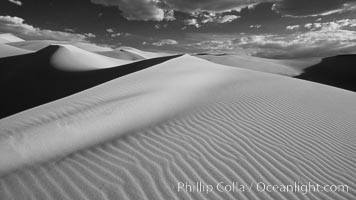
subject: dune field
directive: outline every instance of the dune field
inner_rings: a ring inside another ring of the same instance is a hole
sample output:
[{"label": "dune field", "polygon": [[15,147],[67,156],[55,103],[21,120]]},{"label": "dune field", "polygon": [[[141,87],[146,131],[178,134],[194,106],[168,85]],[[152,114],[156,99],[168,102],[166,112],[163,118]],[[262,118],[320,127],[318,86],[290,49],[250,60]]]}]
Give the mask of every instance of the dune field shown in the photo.
[{"label": "dune field", "polygon": [[281,61],[237,55],[224,59],[225,63],[211,55],[176,55],[147,52],[127,47],[116,49],[106,49],[92,45],[43,41],[8,41],[8,36],[1,39],[0,68],[1,95],[0,122],[0,200],[42,199],[47,200],[105,199],[110,200],[226,199],[287,200],[299,199],[334,200],[356,200],[356,94],[350,91],[292,77],[305,73],[306,65],[313,66],[316,61]]}]

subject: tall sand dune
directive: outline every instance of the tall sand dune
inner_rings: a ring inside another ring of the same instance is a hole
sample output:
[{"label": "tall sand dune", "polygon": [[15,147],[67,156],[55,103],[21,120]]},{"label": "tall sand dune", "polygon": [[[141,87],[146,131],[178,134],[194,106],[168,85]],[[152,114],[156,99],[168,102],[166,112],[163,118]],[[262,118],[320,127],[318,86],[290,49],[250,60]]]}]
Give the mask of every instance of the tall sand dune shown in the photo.
[{"label": "tall sand dune", "polygon": [[112,49],[108,47],[104,47],[98,46],[94,44],[85,43],[81,42],[69,42],[63,41],[45,40],[27,40],[29,41],[24,41],[8,43],[8,45],[10,45],[16,47],[33,51],[37,51],[42,49],[50,45],[67,44],[69,44],[75,46],[84,50],[92,52],[111,51]]},{"label": "tall sand dune", "polygon": [[2,33],[4,34],[0,34],[0,44],[7,43],[15,42],[19,42],[24,41],[24,40],[13,35],[9,33]]},{"label": "tall sand dune", "polygon": [[9,57],[0,59],[0,88],[3,93],[0,106],[0,118],[2,118],[51,101],[59,99],[108,81],[151,66],[170,59],[171,57],[152,59],[131,64],[126,61],[110,58],[85,51],[69,45],[51,45],[37,52],[24,55]]},{"label": "tall sand dune", "polygon": [[[0,199],[157,199],[243,199],[271,200],[310,199],[340,199],[351,200],[356,199],[356,128],[355,119],[356,95],[352,92],[298,79],[219,65],[190,56],[182,56],[143,70],[139,71],[65,98],[0,120],[0,169],[2,176],[0,180]],[[260,183],[276,185],[309,184],[346,185],[350,188],[347,192],[277,192],[257,191],[256,185]],[[251,191],[226,191],[229,187],[220,187],[221,193],[215,186],[220,183],[224,186],[233,182],[250,187]],[[187,191],[184,186],[178,189],[179,183],[193,187],[198,181],[215,189],[209,193],[201,190]],[[24,168],[20,167],[46,161],[50,162]]]},{"label": "tall sand dune", "polygon": [[12,56],[21,55],[29,53],[33,52],[28,50],[18,48],[4,44],[1,44],[0,42],[0,58],[8,57]]},{"label": "tall sand dune", "polygon": [[296,78],[298,78],[325,84],[349,90],[356,92],[356,54],[349,55],[341,55],[332,57],[324,58],[321,62],[310,67],[305,69],[305,71]]},{"label": "tall sand dune", "polygon": [[290,76],[295,76],[301,74],[303,69],[307,67],[311,66],[317,63],[321,60],[320,58],[298,59],[282,60],[262,58],[249,56],[245,55],[235,54],[211,54],[205,53],[207,54],[197,54],[196,56],[218,64],[220,64],[248,69],[258,71],[276,74]]}]

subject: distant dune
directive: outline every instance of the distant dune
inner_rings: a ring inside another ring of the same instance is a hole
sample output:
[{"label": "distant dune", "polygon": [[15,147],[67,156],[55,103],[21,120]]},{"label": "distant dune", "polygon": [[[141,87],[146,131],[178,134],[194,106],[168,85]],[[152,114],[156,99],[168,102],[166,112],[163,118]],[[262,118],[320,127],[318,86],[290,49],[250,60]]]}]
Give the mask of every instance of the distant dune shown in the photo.
[{"label": "distant dune", "polygon": [[67,45],[51,45],[37,52],[24,55],[10,57],[0,59],[0,89],[3,93],[1,106],[0,109],[0,118],[46,103],[50,102],[89,88],[105,82],[168,60],[172,57],[159,58],[146,60],[127,65],[128,61],[119,60],[103,56],[82,50],[73,46]]},{"label": "distant dune", "polygon": [[[49,63],[54,67],[60,70],[67,71],[85,71],[98,69],[107,68],[118,66],[130,63],[130,61],[116,59],[96,54],[79,48],[71,45],[63,44],[61,45],[51,45],[39,51],[38,50],[38,54],[46,55],[49,60]],[[49,54],[47,53],[52,52]]]},{"label": "distant dune", "polygon": [[325,84],[349,90],[356,92],[356,55],[340,55],[338,56],[324,58],[321,62],[306,69],[301,75],[297,76],[297,78]]},{"label": "distant dune", "polygon": [[112,49],[108,47],[104,47],[98,46],[94,44],[85,43],[79,42],[72,43],[63,41],[43,40],[30,40],[28,41],[24,41],[8,43],[8,45],[10,45],[16,47],[33,51],[37,51],[42,49],[50,45],[63,44],[70,44],[70,45],[78,47],[84,50],[92,52],[111,51]]},{"label": "distant dune", "polygon": [[[1,71],[2,100],[15,102],[1,108],[12,108],[45,97],[68,91],[75,94],[5,118],[0,121],[0,194],[3,199],[131,199],[163,200],[174,199],[234,199],[279,200],[302,199],[356,199],[356,140],[356,111],[356,95],[352,92],[294,78],[221,65],[187,55],[174,58],[170,57],[142,61],[119,67],[81,72],[60,71],[48,64],[48,56],[59,49],[49,48],[41,52],[1,60],[1,66],[6,66],[6,77]],[[280,185],[309,184],[321,185],[340,184],[350,187],[349,192],[310,192],[306,194],[300,192],[258,192],[257,183]],[[224,185],[234,182],[252,188],[252,192],[218,192],[215,186],[222,181]],[[178,182],[193,185],[199,182],[212,185],[215,189],[210,193],[178,189]],[[129,70],[136,72],[122,77]],[[25,65],[30,61],[36,64]]]},{"label": "distant dune", "polygon": [[120,47],[119,50],[121,50],[121,51],[137,55],[138,56],[145,58],[145,59],[154,58],[166,56],[171,56],[174,54],[166,53],[162,53],[154,52],[144,51],[130,47]]},{"label": "distant dune", "polygon": [[110,51],[95,52],[98,54],[110,57],[115,58],[126,60],[130,60],[132,61],[137,60],[141,60],[145,59],[145,58],[132,52],[126,51],[122,49],[118,49]]},{"label": "distant dune", "polygon": [[15,42],[19,42],[24,41],[24,40],[11,34],[7,33],[2,33],[4,34],[0,34],[0,44],[7,43]]},{"label": "distant dune", "polygon": [[0,42],[0,58],[19,55],[25,54],[33,52],[28,50],[27,50],[19,48],[18,48],[4,44],[1,44]]},{"label": "distant dune", "polygon": [[230,66],[243,68],[258,71],[289,76],[294,76],[298,75],[302,72],[303,68],[311,66],[319,62],[319,58],[304,59],[284,60],[270,59],[254,57],[240,54],[214,54],[205,53],[201,54],[196,54],[197,57],[205,59],[215,63]]}]

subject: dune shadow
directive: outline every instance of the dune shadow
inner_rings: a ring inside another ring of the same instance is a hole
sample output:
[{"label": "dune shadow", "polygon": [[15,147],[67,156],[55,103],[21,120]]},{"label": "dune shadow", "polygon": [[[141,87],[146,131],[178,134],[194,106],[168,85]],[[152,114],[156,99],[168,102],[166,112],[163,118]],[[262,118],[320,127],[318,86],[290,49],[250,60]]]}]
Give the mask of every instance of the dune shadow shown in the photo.
[{"label": "dune shadow", "polygon": [[301,74],[295,77],[300,79],[307,80],[324,84],[345,89],[356,92],[356,55],[339,55],[337,56],[324,58],[321,62],[308,68]]},{"label": "dune shadow", "polygon": [[169,60],[181,55],[169,56],[149,59],[116,67],[104,69],[100,69],[88,71],[65,71],[57,69],[50,64],[50,57],[58,50],[59,46],[50,46],[37,52],[24,55],[9,57],[0,59],[0,87],[2,94],[0,100],[0,119],[22,111],[62,98],[76,93],[95,86],[128,74],[142,70]]}]

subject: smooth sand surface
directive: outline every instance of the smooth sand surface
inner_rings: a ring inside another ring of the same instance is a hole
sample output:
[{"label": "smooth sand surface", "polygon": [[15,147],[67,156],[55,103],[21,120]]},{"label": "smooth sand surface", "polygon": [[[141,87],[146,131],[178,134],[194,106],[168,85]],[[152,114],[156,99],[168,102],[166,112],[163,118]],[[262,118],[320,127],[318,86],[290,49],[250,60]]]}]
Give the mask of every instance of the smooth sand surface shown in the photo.
[{"label": "smooth sand surface", "polygon": [[1,44],[0,42],[0,58],[8,57],[12,56],[21,55],[29,53],[33,52],[28,50],[18,48],[4,44]]},{"label": "smooth sand surface", "polygon": [[69,44],[80,48],[84,50],[92,52],[111,51],[112,49],[108,47],[104,47],[98,46],[94,44],[85,43],[77,42],[73,43],[73,42],[60,41],[48,40],[25,40],[27,41],[13,42],[7,44],[16,47],[33,51],[37,51],[42,49],[50,45],[63,44]]},{"label": "smooth sand surface", "polygon": [[[73,95],[0,120],[0,195],[1,199],[143,199],[195,199],[281,199],[285,200],[296,199],[356,199],[356,122],[356,93],[315,83],[272,74],[263,73],[215,64],[198,58],[185,55],[111,81]],[[178,191],[178,182],[199,183],[216,185],[220,182],[231,183],[232,181],[247,185],[261,182],[278,185],[311,182],[315,184],[344,184],[351,188],[348,193],[317,192],[304,195],[299,192],[259,192],[255,190],[248,192],[219,192],[215,190],[211,193]],[[22,168],[36,163],[43,164]]]},{"label": "smooth sand surface", "polygon": [[304,68],[309,67],[321,61],[321,58],[297,59],[285,60],[271,59],[255,57],[239,54],[197,54],[196,56],[207,60],[215,63],[229,66],[238,67],[252,70],[270,73],[283,75],[290,76],[294,76],[298,75],[302,73]]},{"label": "smooth sand surface", "polygon": [[24,40],[9,33],[2,33],[4,34],[0,34],[0,44],[7,43],[15,42],[19,42],[24,41]]}]

